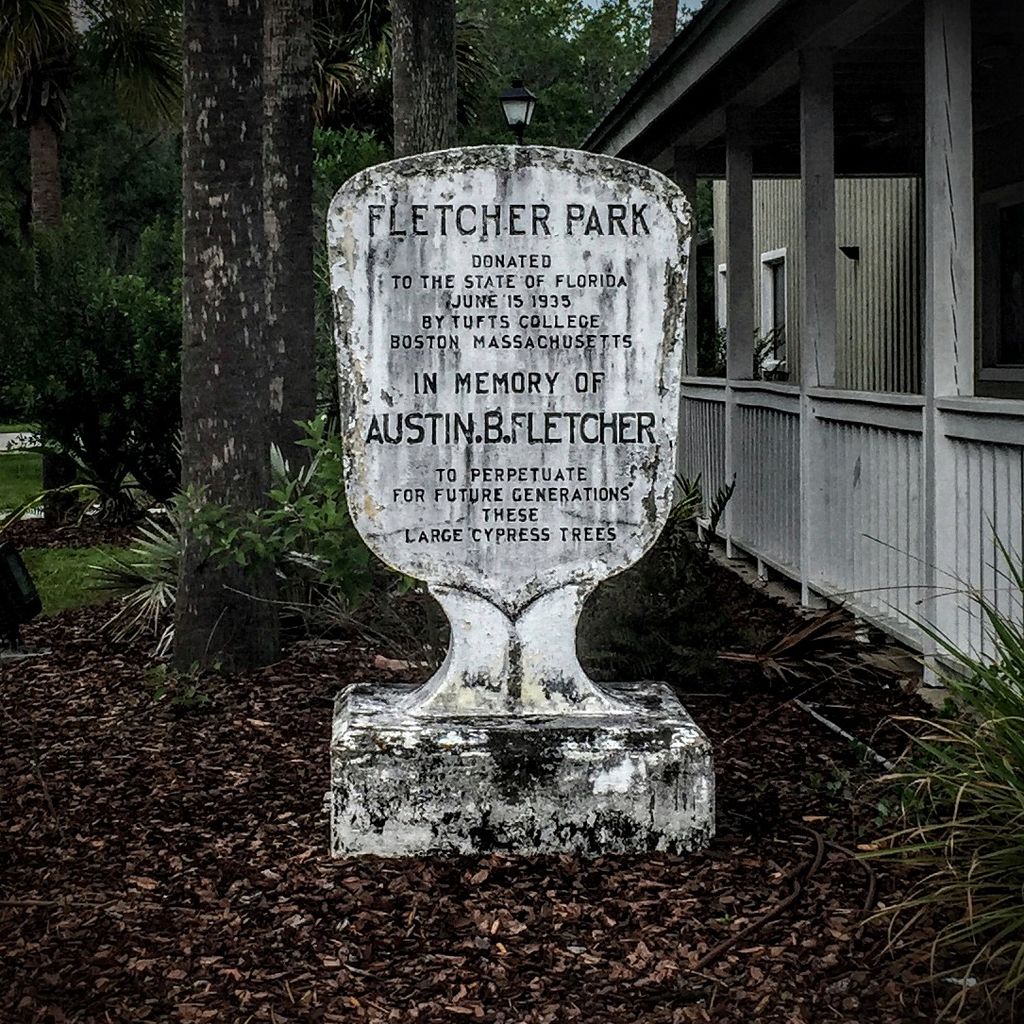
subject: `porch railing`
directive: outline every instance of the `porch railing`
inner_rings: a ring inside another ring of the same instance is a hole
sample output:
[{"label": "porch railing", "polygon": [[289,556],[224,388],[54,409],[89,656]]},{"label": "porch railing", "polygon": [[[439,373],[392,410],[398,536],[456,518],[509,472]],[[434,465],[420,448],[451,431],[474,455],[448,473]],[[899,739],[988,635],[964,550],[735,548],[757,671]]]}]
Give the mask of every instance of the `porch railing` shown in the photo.
[{"label": "porch railing", "polygon": [[[988,647],[985,625],[968,592],[979,589],[1007,615],[1021,617],[1020,595],[1005,576],[999,541],[1019,555],[1024,547],[1024,403],[976,399],[940,399],[931,411],[922,396],[809,389],[801,416],[801,393],[795,386],[686,377],[681,393],[680,471],[689,477],[700,473],[708,495],[734,476],[736,486],[723,529],[726,541],[820,595],[846,604],[851,610],[921,650],[930,648],[922,623],[936,627],[962,647],[984,654]],[[924,436],[929,415],[935,417],[934,455],[940,500],[933,516],[925,515],[926,475]],[[808,480],[801,480],[801,463],[810,469]],[[929,522],[934,522],[935,538],[926,536]],[[801,523],[808,534],[801,545]]]}]

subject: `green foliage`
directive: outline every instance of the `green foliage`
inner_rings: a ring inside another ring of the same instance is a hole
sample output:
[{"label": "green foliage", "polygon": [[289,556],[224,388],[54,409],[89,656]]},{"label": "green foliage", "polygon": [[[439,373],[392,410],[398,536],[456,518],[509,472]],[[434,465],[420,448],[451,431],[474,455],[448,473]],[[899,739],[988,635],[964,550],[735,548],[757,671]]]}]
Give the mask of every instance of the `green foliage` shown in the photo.
[{"label": "green foliage", "polygon": [[181,209],[180,129],[152,126],[127,119],[118,106],[116,89],[98,74],[81,75],[75,86],[75,112],[61,145],[61,167],[65,193],[73,210],[76,204],[91,206],[110,254],[118,271],[136,270],[145,231],[160,231],[162,252],[175,258],[173,269],[162,268],[159,279],[165,286],[180,274],[181,248],[174,227]]},{"label": "green foliage", "polygon": [[646,61],[651,6],[648,0],[607,0],[596,7],[581,0],[538,0],[532,3],[493,3],[480,0],[463,0],[460,6],[468,19],[486,27],[486,47],[495,70],[475,90],[475,106],[480,114],[462,135],[467,145],[511,141],[496,97],[516,75],[521,77],[539,99],[527,140],[533,144],[577,146],[616,100]]},{"label": "green foliage", "polygon": [[0,101],[15,123],[29,123],[42,114],[61,130],[66,124],[69,106],[67,93],[83,63],[90,65],[111,80],[125,109],[138,116],[174,118],[178,111],[181,88],[180,10],[166,0],[78,0],[75,12],[85,16],[82,27],[76,23],[67,0],[18,0],[0,9]]},{"label": "green foliage", "polygon": [[294,473],[275,447],[272,460],[274,480],[267,509],[241,514],[229,507],[210,504],[192,497],[185,522],[196,538],[209,547],[211,557],[247,568],[271,565],[277,570],[283,585],[283,599],[290,603],[306,605],[324,588],[351,605],[357,605],[372,586],[371,555],[360,538],[350,518],[345,498],[340,437],[328,431],[323,415],[305,425],[308,437],[299,444],[311,450],[311,461]]},{"label": "green foliage", "polygon": [[181,549],[181,530],[177,505],[172,502],[168,507],[167,522],[152,520],[140,525],[134,541],[128,550],[117,554],[108,561],[96,567],[97,587],[107,593],[120,597],[119,609],[107,624],[108,631],[118,640],[129,640],[146,634],[156,638],[156,655],[162,655],[169,651],[173,635],[171,622],[178,579]]},{"label": "green foliage", "polygon": [[349,129],[339,131],[317,127],[314,131],[314,182],[315,204],[325,217],[331,199],[345,181],[359,171],[389,159],[392,153],[371,132]]},{"label": "green foliage", "polygon": [[341,131],[319,128],[314,131],[314,205],[317,230],[314,250],[316,355],[317,359],[317,390],[320,408],[337,409],[337,364],[333,331],[333,307],[324,227],[330,203],[338,189],[355,173],[391,158],[391,152],[370,132],[353,129]]},{"label": "green foliage", "polygon": [[654,547],[634,567],[603,583],[588,602],[581,620],[578,646],[582,664],[597,679],[658,678],[715,685],[724,678],[724,669],[717,652],[752,640],[721,600],[720,578],[709,553],[709,533],[697,531],[697,521],[710,514],[717,523],[731,495],[731,488],[723,488],[714,499],[705,500],[698,481],[679,481],[681,497]]},{"label": "green foliage", "polygon": [[0,454],[0,513],[18,508],[39,492],[42,486],[42,475],[41,455],[33,452],[8,452]]},{"label": "green foliage", "polygon": [[151,695],[155,703],[168,705],[177,712],[186,713],[207,709],[212,703],[212,697],[200,688],[204,681],[204,677],[210,674],[202,672],[198,665],[194,665],[186,672],[177,672],[165,665],[159,665],[150,669],[146,674],[146,680],[149,685]]},{"label": "green foliage", "polygon": [[[316,0],[312,28],[314,48],[313,109],[316,123],[326,128],[371,133],[389,146],[392,140],[391,11],[387,0]],[[462,122],[472,115],[472,105],[491,69],[486,57],[484,27],[459,11],[457,15],[455,60],[459,85],[458,118]]]},{"label": "green foliage", "polygon": [[102,570],[103,589],[121,599],[119,609],[107,625],[121,640],[149,634],[157,638],[157,653],[166,652],[172,640],[172,617],[184,528],[206,547],[209,558],[250,568],[272,567],[277,575],[281,603],[312,624],[325,609],[333,621],[350,615],[375,590],[398,596],[408,591],[410,583],[390,572],[372,556],[353,526],[345,500],[340,439],[329,431],[325,416],[306,424],[307,438],[300,443],[312,451],[311,461],[293,470],[275,448],[273,454],[274,481],[265,510],[243,513],[226,506],[207,503],[199,493],[179,494],[169,505],[169,522],[144,524],[130,550]]},{"label": "green foliage", "polygon": [[21,551],[25,564],[35,582],[43,603],[44,614],[50,615],[102,601],[103,597],[98,585],[98,572],[101,567],[112,564],[121,553],[121,549],[109,546],[86,548],[26,549]]},{"label": "green foliage", "polygon": [[889,839],[884,855],[896,855],[927,872],[911,897],[891,910],[907,932],[922,914],[936,912],[948,923],[939,929],[937,946],[961,954],[965,973],[980,974],[984,990],[995,999],[1019,996],[1024,979],[1024,772],[1024,626],[1019,615],[1024,597],[1024,565],[1002,548],[1005,566],[1000,583],[1016,597],[1016,614],[1006,615],[985,594],[972,594],[984,616],[995,654],[982,659],[959,649],[947,637],[932,635],[955,669],[944,678],[955,703],[936,721],[918,721],[909,731],[914,753],[891,780],[903,799],[903,829]]},{"label": "green foliage", "polygon": [[155,282],[160,251],[175,247],[175,230],[158,222],[147,232],[138,254],[138,271],[118,272],[94,206],[74,203],[61,230],[39,233],[34,246],[18,249],[0,277],[0,302],[9,313],[0,330],[0,347],[11,356],[3,394],[7,406],[38,425],[42,442],[69,455],[79,466],[81,480],[94,488],[109,511],[125,509],[126,490],[135,482],[155,497],[163,500],[173,492],[177,478],[177,458],[174,447],[179,412],[178,393],[181,328],[180,281]]},{"label": "green foliage", "polygon": [[710,327],[698,334],[698,363],[701,374],[714,377],[725,377],[727,373],[727,333],[725,328],[713,324],[709,318],[705,318]]}]

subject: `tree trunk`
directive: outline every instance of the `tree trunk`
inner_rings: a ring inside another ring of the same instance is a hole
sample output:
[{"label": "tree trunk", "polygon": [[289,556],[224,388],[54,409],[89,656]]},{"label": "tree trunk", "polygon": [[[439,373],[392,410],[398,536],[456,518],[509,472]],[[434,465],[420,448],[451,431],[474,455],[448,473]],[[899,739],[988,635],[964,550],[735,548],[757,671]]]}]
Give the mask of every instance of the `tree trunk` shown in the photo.
[{"label": "tree trunk", "polygon": [[62,191],[59,167],[59,136],[57,130],[45,116],[40,114],[29,125],[32,225],[52,229],[60,226],[62,221]]},{"label": "tree trunk", "polygon": [[313,151],[312,95],[313,49],[310,27],[313,19],[313,0],[264,0],[265,12],[263,179],[266,265],[268,347],[273,361],[270,390],[275,441],[291,464],[308,458],[308,450],[294,445],[304,434],[294,423],[311,419],[316,413],[316,391],[314,288]]},{"label": "tree trunk", "polygon": [[392,65],[394,132],[395,157],[447,148],[454,144],[456,135],[456,34],[455,0],[392,0]]},{"label": "tree trunk", "polygon": [[651,62],[658,57],[675,38],[678,12],[678,0],[653,0],[648,58]]},{"label": "tree trunk", "polygon": [[[270,358],[265,339],[265,290],[262,261],[264,230],[262,211],[263,13],[261,0],[186,0],[184,21],[183,250],[184,335],[182,357],[182,477],[185,488],[203,500],[242,514],[264,507],[270,483]],[[272,568],[245,569],[213,557],[186,525],[175,613],[174,663],[179,670],[217,665],[229,671],[269,663],[279,652]]]},{"label": "tree trunk", "polygon": [[[59,167],[60,140],[58,131],[44,115],[40,114],[29,124],[29,142],[32,220],[33,228],[56,229],[62,224],[62,188]],[[76,476],[75,464],[64,455],[46,453],[42,460],[42,488],[48,491],[73,483]],[[57,525],[68,518],[74,503],[68,495],[49,496],[44,503],[44,521],[49,525]]]}]

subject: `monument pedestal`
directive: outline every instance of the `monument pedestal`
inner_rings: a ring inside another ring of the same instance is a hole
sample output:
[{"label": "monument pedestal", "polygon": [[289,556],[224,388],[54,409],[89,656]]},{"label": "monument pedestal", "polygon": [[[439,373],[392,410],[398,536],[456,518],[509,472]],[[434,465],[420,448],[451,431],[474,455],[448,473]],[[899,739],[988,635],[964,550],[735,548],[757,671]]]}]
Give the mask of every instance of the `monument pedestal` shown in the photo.
[{"label": "monument pedestal", "polygon": [[664,683],[594,685],[577,661],[576,626],[586,598],[601,581],[635,564],[653,546],[674,505],[679,386],[683,364],[690,211],[682,190],[650,168],[592,154],[551,148],[506,146],[459,149],[404,158],[357,173],[335,196],[327,221],[343,409],[346,499],[352,522],[371,550],[390,566],[427,584],[452,624],[446,661],[422,688],[351,687],[337,701],[332,741],[331,842],[334,855],[474,854],[483,852],[604,854],[694,850],[714,831],[711,746]]},{"label": "monument pedestal", "polygon": [[666,684],[646,683],[604,684],[619,709],[610,714],[502,715],[413,713],[411,700],[418,687],[357,685],[342,691],[336,702],[331,750],[331,849],[334,856],[509,853],[514,854],[563,853],[591,856],[610,853],[687,852],[704,847],[714,830],[714,778],[710,744]]}]

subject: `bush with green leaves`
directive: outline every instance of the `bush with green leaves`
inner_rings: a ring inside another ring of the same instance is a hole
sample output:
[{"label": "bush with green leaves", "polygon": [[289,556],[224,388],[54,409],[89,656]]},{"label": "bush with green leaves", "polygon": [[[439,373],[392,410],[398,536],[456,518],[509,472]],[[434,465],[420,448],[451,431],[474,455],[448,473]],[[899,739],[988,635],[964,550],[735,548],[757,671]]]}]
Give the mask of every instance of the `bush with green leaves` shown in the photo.
[{"label": "bush with green leaves", "polygon": [[37,233],[33,244],[7,253],[8,263],[0,277],[0,303],[8,313],[0,329],[0,343],[8,367],[2,403],[23,419],[36,424],[44,446],[68,455],[79,467],[79,479],[98,494],[103,509],[111,518],[124,518],[134,511],[133,489],[140,488],[159,501],[173,494],[179,474],[175,445],[179,419],[179,364],[181,340],[180,278],[166,279],[170,253],[178,247],[176,225],[157,221],[144,232],[132,267],[118,271],[94,208],[87,203],[72,206],[61,229]]},{"label": "bush with green leaves", "polygon": [[733,485],[721,488],[714,496],[704,499],[699,476],[696,480],[679,479],[678,500],[666,526],[652,549],[632,568],[602,583],[585,607],[579,628],[578,647],[582,666],[597,680],[656,679],[717,684],[727,671],[718,656],[720,651],[744,641],[743,626],[721,600],[721,576],[709,553],[710,540],[733,492]]},{"label": "bush with green leaves", "polygon": [[276,447],[272,448],[272,485],[266,509],[239,515],[234,509],[191,498],[187,521],[194,536],[209,547],[211,557],[247,567],[273,565],[280,579],[282,601],[296,605],[310,604],[323,588],[353,607],[359,603],[372,586],[373,557],[352,524],[345,497],[340,436],[328,429],[326,416],[320,416],[304,425],[307,437],[298,443],[311,451],[310,462],[293,470]]},{"label": "bush with green leaves", "polygon": [[343,131],[317,128],[314,134],[314,206],[317,229],[314,254],[317,387],[320,408],[337,408],[337,360],[333,330],[333,298],[330,285],[329,263],[326,245],[326,234],[323,229],[331,200],[342,184],[353,175],[366,168],[391,159],[391,152],[371,133],[351,128]]},{"label": "bush with green leaves", "polygon": [[175,591],[185,529],[206,547],[211,558],[253,568],[272,567],[277,575],[281,605],[299,615],[310,629],[326,628],[353,614],[373,591],[397,596],[409,590],[410,582],[386,569],[371,553],[354,528],[345,499],[340,438],[330,430],[323,415],[305,425],[307,437],[300,443],[311,451],[310,461],[291,468],[276,448],[272,450],[273,484],[264,510],[242,513],[228,506],[209,503],[198,493],[179,494],[169,505],[167,521],[146,523],[127,554],[100,571],[101,587],[122,600],[108,627],[123,640],[149,634],[157,639],[157,653],[164,653],[170,646]]},{"label": "bush with green leaves", "polygon": [[[1007,614],[983,593],[972,594],[985,619],[994,654],[983,658],[959,649],[947,636],[932,634],[951,669],[944,676],[952,698],[939,720],[916,720],[908,730],[912,752],[891,780],[902,794],[903,829],[887,841],[883,856],[898,856],[923,871],[922,879],[909,898],[890,909],[898,935],[913,934],[914,925],[925,916],[939,925],[936,948],[962,960],[956,974],[979,979],[981,990],[993,999],[1014,1002],[1024,990],[1024,627],[1019,610],[1024,606],[1024,568],[1019,557],[1001,548],[1004,567],[1000,585],[1015,596],[1016,614]],[[958,1009],[968,990],[962,988],[951,1008]]]}]

